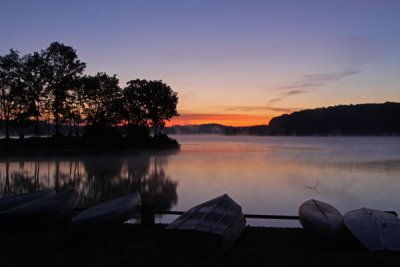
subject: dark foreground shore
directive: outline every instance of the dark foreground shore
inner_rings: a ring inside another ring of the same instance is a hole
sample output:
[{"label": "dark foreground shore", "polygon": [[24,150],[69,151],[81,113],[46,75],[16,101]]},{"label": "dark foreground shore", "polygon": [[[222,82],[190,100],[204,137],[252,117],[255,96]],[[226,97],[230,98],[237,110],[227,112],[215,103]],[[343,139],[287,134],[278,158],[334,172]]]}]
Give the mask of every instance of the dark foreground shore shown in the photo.
[{"label": "dark foreground shore", "polygon": [[151,229],[142,228],[138,225],[124,225],[98,233],[84,234],[73,234],[55,230],[43,232],[14,233],[2,231],[0,242],[0,252],[1,266],[131,266],[246,266],[389,266],[400,266],[400,253],[389,252],[371,253],[366,251],[351,238],[336,245],[328,245],[312,240],[303,229],[295,228],[271,228],[247,227],[243,234],[237,242],[228,252],[224,252],[212,250],[199,244],[181,247],[166,246],[163,241],[164,234],[163,225],[157,225]]}]

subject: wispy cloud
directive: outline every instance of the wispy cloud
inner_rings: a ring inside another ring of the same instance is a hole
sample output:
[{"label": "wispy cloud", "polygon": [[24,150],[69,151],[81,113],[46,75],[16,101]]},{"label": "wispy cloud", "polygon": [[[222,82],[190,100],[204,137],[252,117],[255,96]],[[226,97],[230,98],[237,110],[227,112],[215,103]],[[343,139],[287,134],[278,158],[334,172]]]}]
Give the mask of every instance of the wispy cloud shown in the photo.
[{"label": "wispy cloud", "polygon": [[349,69],[345,69],[339,72],[321,73],[312,74],[304,75],[302,79],[292,84],[283,86],[277,88],[283,93],[273,98],[268,100],[268,106],[284,100],[287,98],[292,96],[306,93],[324,86],[327,84],[335,82],[340,80],[346,77],[355,75],[359,74],[363,71],[358,68],[353,68]]},{"label": "wispy cloud", "polygon": [[[310,90],[302,89],[303,90],[296,89],[298,90],[293,90],[287,91],[282,94],[281,94],[278,96],[268,100],[268,105],[273,105],[277,103],[282,101],[287,98],[294,95],[301,94],[308,92]],[[273,107],[270,107],[270,109],[273,109]]]},{"label": "wispy cloud", "polygon": [[[322,88],[328,84],[333,83],[351,76],[357,75],[361,73],[364,66],[377,60],[381,54],[384,48],[377,40],[366,36],[355,35],[351,35],[339,41],[336,45],[339,55],[335,60],[343,66],[342,70],[334,72],[324,72],[305,75],[299,80],[277,88],[278,92],[276,96],[268,100],[268,105],[272,105],[282,101],[294,95],[304,94]],[[377,0],[372,0],[369,2],[380,2]],[[359,2],[365,3],[361,0],[353,0]]]},{"label": "wispy cloud", "polygon": [[231,106],[229,107],[225,107],[225,111],[239,111],[243,112],[262,111],[283,112],[288,113],[298,109],[292,108],[278,107],[260,106]]},{"label": "wispy cloud", "polygon": [[293,83],[295,84],[279,87],[279,89],[302,89],[300,90],[295,90],[288,92],[288,96],[295,94],[304,93],[304,89],[308,89],[317,87],[321,87],[329,83],[335,82],[340,80],[346,77],[354,75],[361,73],[361,69],[346,69],[339,72],[325,73],[321,73],[305,75],[300,81]]}]

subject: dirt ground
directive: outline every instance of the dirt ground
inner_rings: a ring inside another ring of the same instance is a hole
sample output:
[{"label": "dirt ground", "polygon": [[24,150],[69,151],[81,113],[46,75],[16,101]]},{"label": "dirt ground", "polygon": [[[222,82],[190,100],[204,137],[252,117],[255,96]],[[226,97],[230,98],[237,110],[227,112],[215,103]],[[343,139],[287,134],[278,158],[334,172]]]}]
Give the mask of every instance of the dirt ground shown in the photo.
[{"label": "dirt ground", "polygon": [[302,228],[281,228],[247,227],[242,235],[232,248],[225,252],[208,245],[203,242],[195,242],[179,246],[165,242],[166,237],[163,225],[157,225],[152,228],[144,228],[138,225],[123,225],[102,231],[83,234],[74,234],[61,230],[53,230],[38,232],[9,232],[2,230],[0,242],[0,258],[1,266],[102,266],[219,266],[365,266],[400,266],[400,253],[390,252],[369,253],[351,236],[336,245],[313,240]]}]

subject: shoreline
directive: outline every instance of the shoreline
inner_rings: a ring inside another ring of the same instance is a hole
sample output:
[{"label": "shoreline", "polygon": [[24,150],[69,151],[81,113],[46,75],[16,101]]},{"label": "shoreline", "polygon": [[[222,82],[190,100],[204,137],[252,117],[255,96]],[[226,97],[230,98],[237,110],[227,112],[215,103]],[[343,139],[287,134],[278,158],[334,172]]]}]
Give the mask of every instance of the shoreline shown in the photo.
[{"label": "shoreline", "polygon": [[145,228],[139,225],[129,225],[125,224],[97,232],[81,234],[73,234],[63,231],[51,230],[40,232],[13,233],[9,232],[2,233],[2,239],[0,243],[0,254],[4,266],[128,266],[274,266],[397,266],[400,259],[400,253],[389,252],[369,253],[351,237],[338,244],[328,244],[314,240],[301,228],[247,227],[239,239],[230,250],[224,253],[220,251],[211,250],[199,244],[177,248],[163,244],[164,232],[165,225],[159,223],[152,228]]},{"label": "shoreline", "polygon": [[88,139],[80,138],[67,138],[69,137],[56,138],[52,137],[48,138],[7,139],[0,139],[0,159],[16,157],[14,158],[22,157],[67,156],[82,156],[118,154],[122,155],[143,152],[169,152],[175,153],[180,150],[180,144],[174,139],[165,136],[160,138],[155,138],[143,141],[143,144],[138,139],[133,143],[128,140],[104,140],[101,142],[94,143]]}]

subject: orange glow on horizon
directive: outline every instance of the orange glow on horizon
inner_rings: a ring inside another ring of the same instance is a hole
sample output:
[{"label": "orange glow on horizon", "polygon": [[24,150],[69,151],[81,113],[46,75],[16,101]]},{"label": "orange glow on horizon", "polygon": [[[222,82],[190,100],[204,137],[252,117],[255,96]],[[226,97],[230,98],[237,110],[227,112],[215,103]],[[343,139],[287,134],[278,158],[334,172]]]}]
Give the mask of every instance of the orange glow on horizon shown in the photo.
[{"label": "orange glow on horizon", "polygon": [[166,123],[166,126],[183,125],[191,125],[208,124],[212,123],[221,124],[227,126],[246,126],[263,125],[267,125],[271,118],[264,115],[237,114],[182,114],[179,116],[174,118],[170,121]]}]

